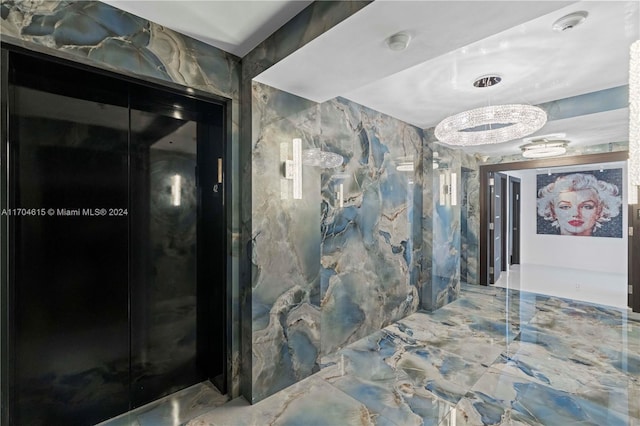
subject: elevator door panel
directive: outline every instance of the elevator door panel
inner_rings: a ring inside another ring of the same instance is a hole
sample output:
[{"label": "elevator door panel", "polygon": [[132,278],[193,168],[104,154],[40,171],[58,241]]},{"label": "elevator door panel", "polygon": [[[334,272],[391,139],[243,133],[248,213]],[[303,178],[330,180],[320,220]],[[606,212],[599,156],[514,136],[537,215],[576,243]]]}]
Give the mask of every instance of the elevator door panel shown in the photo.
[{"label": "elevator door panel", "polygon": [[132,128],[139,129],[132,133],[131,201],[132,265],[132,325],[132,404],[136,407],[203,380],[206,376],[196,363],[197,309],[197,235],[198,227],[196,179],[197,141],[197,122],[163,115],[162,111],[151,112],[131,109]]},{"label": "elevator door panel", "polygon": [[225,228],[222,190],[205,192],[202,187],[214,189],[214,178],[220,177],[225,134],[223,106],[18,53],[10,53],[9,90],[1,92],[3,114],[9,110],[9,168],[3,161],[2,172],[9,177],[10,190],[2,200],[18,213],[9,218],[9,278],[0,277],[11,296],[3,307],[9,311],[9,333],[2,343],[9,350],[8,392],[0,394],[11,425],[92,425],[209,378],[225,385]]},{"label": "elevator door panel", "polygon": [[129,356],[128,323],[127,217],[108,214],[110,209],[126,209],[128,204],[127,161],[127,108],[14,86],[13,161],[15,172],[13,208],[25,210],[13,217],[15,242],[13,277],[15,281],[15,402],[14,425],[87,425],[107,418],[113,413],[128,409]]}]

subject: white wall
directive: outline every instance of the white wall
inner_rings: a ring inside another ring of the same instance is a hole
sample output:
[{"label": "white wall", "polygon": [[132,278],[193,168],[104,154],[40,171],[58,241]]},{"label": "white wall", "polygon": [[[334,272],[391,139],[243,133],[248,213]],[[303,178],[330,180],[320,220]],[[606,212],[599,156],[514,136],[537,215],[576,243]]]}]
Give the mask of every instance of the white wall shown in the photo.
[{"label": "white wall", "polygon": [[[521,254],[520,289],[529,291],[623,307],[627,305],[628,222],[626,205],[627,201],[626,186],[626,162],[607,163],[604,168],[622,168],[624,179],[622,212],[623,216],[623,238],[577,237],[537,234],[536,189],[536,175],[543,172],[534,169],[508,172],[508,175],[521,178]],[[586,170],[592,170],[599,165],[590,165],[580,168],[559,168],[551,169],[552,173]]]},{"label": "white wall", "polygon": [[[623,188],[623,238],[579,237],[537,234],[536,189],[536,176],[538,171],[531,169],[517,172],[521,179],[521,263],[556,266],[600,272],[621,273],[627,271],[628,227],[627,223],[626,196],[626,188]],[[626,176],[626,165],[622,163],[613,163],[617,166],[607,166],[607,168],[616,168],[623,167],[623,176]],[[568,171],[577,171],[577,169],[564,169],[559,168],[551,170],[553,174]],[[594,166],[588,166],[583,169],[594,169]],[[515,176],[517,173],[509,173]]]}]

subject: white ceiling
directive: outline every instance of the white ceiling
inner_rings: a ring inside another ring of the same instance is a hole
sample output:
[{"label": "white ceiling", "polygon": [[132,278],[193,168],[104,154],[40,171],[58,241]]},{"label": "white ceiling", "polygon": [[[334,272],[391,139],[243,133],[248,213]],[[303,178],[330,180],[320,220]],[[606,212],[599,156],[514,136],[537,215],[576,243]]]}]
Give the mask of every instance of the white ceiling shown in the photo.
[{"label": "white ceiling", "polygon": [[282,1],[278,0],[237,0],[233,1],[215,0],[181,0],[177,1],[157,0],[101,0],[105,3],[187,35],[240,57],[244,56],[260,43],[310,4],[313,0]]},{"label": "white ceiling", "polygon": [[[433,127],[446,116],[479,106],[503,103],[522,103],[539,104],[628,84],[629,44],[640,37],[639,1],[632,1],[429,1],[377,0],[267,70],[255,79],[261,82],[318,102],[341,96],[422,128]],[[138,1],[108,0],[106,2],[199,39],[227,51],[242,56],[310,3],[293,1]],[[628,140],[628,108],[620,108],[608,111],[551,121],[535,134],[565,133],[573,147]],[[555,20],[569,13],[582,10],[590,13],[584,24],[564,32],[555,32],[550,28]],[[474,152],[485,155],[506,155],[519,153],[522,140],[469,148]],[[387,37],[402,30],[413,36],[408,48],[400,52],[389,50],[385,42]],[[501,84],[480,90],[472,86],[473,79],[489,73],[498,73],[503,79]]]}]

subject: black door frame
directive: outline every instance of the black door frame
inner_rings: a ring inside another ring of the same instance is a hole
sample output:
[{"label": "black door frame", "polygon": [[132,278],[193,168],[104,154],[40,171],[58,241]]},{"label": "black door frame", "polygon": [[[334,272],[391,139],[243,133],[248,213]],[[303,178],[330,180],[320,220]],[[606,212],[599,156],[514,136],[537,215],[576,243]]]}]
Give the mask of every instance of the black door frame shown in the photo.
[{"label": "black door frame", "polygon": [[491,198],[489,202],[490,218],[490,223],[494,226],[489,228],[489,250],[490,254],[489,265],[489,280],[490,284],[494,284],[499,280],[502,271],[506,271],[506,231],[507,221],[506,212],[507,208],[506,201],[506,184],[507,178],[505,174],[498,172],[492,172],[491,177],[493,183],[489,190]]},{"label": "black door frame", "polygon": [[[509,229],[508,233],[510,242],[509,247],[510,251],[509,256],[509,265],[520,263],[520,223],[521,219],[520,204],[521,179],[509,175],[509,194],[510,204],[509,225]],[[518,189],[515,191],[516,183]]]},{"label": "black door frame", "polygon": [[507,231],[508,221],[507,206],[507,202],[509,194],[508,189],[508,179],[507,175],[499,174],[501,179],[501,197],[502,201],[501,206],[501,254],[502,252],[501,261],[501,271],[507,271],[508,269],[507,242],[509,233]]},{"label": "black door frame", "polygon": [[[222,105],[224,117],[219,125],[209,127],[208,131],[223,135],[222,146],[215,147],[214,154],[220,158],[212,167],[223,166],[219,175],[225,178],[216,188],[222,198],[221,220],[224,238],[216,247],[215,254],[220,259],[220,265],[225,278],[223,283],[211,290],[208,295],[218,300],[223,300],[222,309],[215,313],[216,317],[225,321],[219,329],[221,333],[210,340],[214,342],[205,352],[212,349],[213,345],[223,346],[219,360],[222,365],[222,373],[210,378],[222,393],[226,393],[230,376],[230,363],[231,335],[227,332],[232,316],[230,298],[226,296],[231,294],[231,269],[228,265],[227,248],[231,246],[231,236],[227,229],[231,216],[232,183],[227,172],[232,170],[232,100],[224,97],[155,78],[147,77],[143,81],[139,76],[102,69],[84,62],[51,55],[42,51],[29,49],[3,41],[0,44],[0,102],[1,106],[0,149],[0,209],[7,209],[10,205],[8,153],[10,149],[9,120],[9,81],[10,59],[12,54],[21,54],[105,76],[139,86],[177,95],[186,98]],[[11,326],[13,322],[12,301],[14,296],[11,289],[10,264],[10,250],[12,239],[10,221],[6,215],[0,215],[0,408],[0,424],[10,424],[11,414],[10,410],[11,394],[10,390],[12,363],[10,347]]]},{"label": "black door frame", "polygon": [[[480,260],[479,283],[485,286],[489,284],[489,259],[488,254],[489,224],[489,212],[487,206],[490,199],[489,175],[494,172],[529,169],[567,166],[593,164],[622,161],[628,161],[628,150],[605,153],[575,156],[569,157],[558,157],[517,162],[482,165],[479,167],[480,189],[479,199],[480,209]],[[640,276],[632,277],[629,273],[629,282],[633,289],[633,294],[640,294]],[[632,265],[632,253],[630,249],[629,254],[629,265]],[[640,233],[634,233],[633,240],[640,238]],[[640,306],[633,306],[634,310],[640,311]]]}]

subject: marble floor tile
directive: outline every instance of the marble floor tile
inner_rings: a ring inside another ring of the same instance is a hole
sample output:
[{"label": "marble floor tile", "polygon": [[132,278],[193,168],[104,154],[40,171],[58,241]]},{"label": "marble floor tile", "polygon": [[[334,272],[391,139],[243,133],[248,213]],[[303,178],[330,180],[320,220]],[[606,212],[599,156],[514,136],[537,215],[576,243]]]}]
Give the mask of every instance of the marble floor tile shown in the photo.
[{"label": "marble floor tile", "polygon": [[310,425],[333,426],[370,425],[393,426],[418,425],[456,426],[465,425],[557,425],[640,426],[640,315],[625,310],[504,288],[462,285],[460,299],[432,313],[417,312],[334,353],[322,357],[320,372],[253,405],[240,398],[219,406],[224,401],[214,398],[207,409],[207,397],[187,396],[176,412],[169,401],[115,420],[107,426],[135,425],[174,426]]},{"label": "marble floor tile", "polygon": [[542,312],[535,317],[529,325],[524,326],[517,340],[540,345],[556,358],[567,359],[579,364],[594,365],[603,372],[611,370],[626,374],[640,383],[640,329],[622,318],[616,322],[601,322],[591,317],[572,317],[560,312]]},{"label": "marble floor tile", "polygon": [[514,331],[508,334],[506,325],[503,330],[502,324],[487,319],[451,316],[452,317],[435,317],[431,314],[419,312],[387,327],[384,330],[401,338],[413,342],[417,345],[426,345],[444,350],[458,355],[467,360],[485,365],[489,365],[504,351],[507,346],[518,334]]},{"label": "marble floor tile", "polygon": [[413,340],[401,338],[383,331],[354,343],[340,352],[340,360],[334,365],[321,371],[319,375],[329,383],[363,403],[374,412],[400,425],[438,425],[464,394],[466,390],[482,373],[485,368],[471,363],[455,355],[436,349],[428,349],[423,346],[417,346]]},{"label": "marble floor tile", "polygon": [[228,397],[221,394],[210,382],[203,382],[180,391],[161,399],[104,422],[99,426],[156,426],[160,425],[175,426],[183,425],[189,420],[228,402]]},{"label": "marble floor tile", "polygon": [[635,419],[611,409],[567,392],[526,379],[502,372],[498,369],[489,369],[458,405],[457,409],[463,417],[473,419],[468,424],[509,424],[508,420],[525,424],[558,425],[590,425],[625,426],[630,424]]},{"label": "marble floor tile", "polygon": [[251,406],[242,398],[237,399],[226,405],[194,419],[187,423],[188,426],[230,426],[297,425],[301,426],[314,425],[368,425],[393,426],[394,423],[373,412],[363,404],[337,389],[318,377],[314,375],[295,384]]}]

